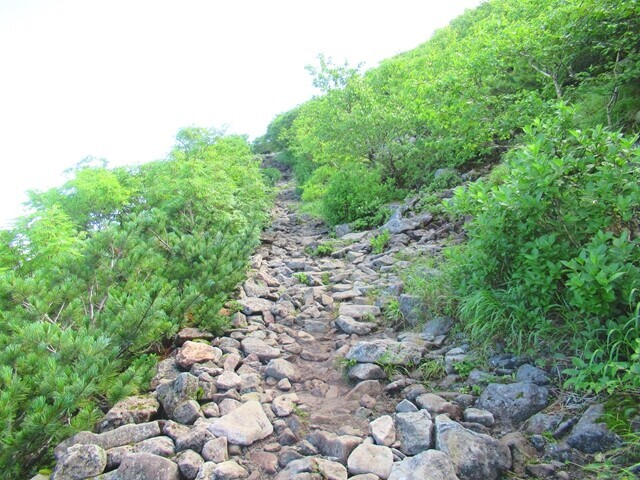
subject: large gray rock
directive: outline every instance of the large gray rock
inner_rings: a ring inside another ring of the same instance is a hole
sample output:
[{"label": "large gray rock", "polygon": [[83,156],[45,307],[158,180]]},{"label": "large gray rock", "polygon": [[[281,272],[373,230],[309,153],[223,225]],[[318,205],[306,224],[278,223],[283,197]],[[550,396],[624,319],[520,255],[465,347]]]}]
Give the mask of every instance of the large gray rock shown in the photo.
[{"label": "large gray rock", "polygon": [[51,477],[52,480],[72,480],[88,478],[101,474],[104,470],[107,464],[107,455],[104,449],[95,444],[84,445],[80,444],[69,447],[66,453],[59,461]]},{"label": "large gray rock", "polygon": [[399,307],[404,319],[412,325],[415,325],[423,316],[423,311],[425,308],[424,302],[418,296],[407,294],[401,294],[398,298]]},{"label": "large gray rock", "polygon": [[346,465],[350,454],[363,441],[360,437],[349,435],[343,435],[339,436],[333,433],[321,430],[314,430],[308,437],[308,441],[324,456],[336,458],[341,463]]},{"label": "large gray rock", "polygon": [[432,320],[428,321],[424,326],[422,332],[422,336],[427,340],[432,340],[440,336],[448,334],[454,324],[454,319],[447,317],[437,317]]},{"label": "large gray rock", "polygon": [[292,382],[296,382],[300,381],[300,375],[296,366],[285,359],[278,358],[270,361],[267,365],[265,371],[265,375],[278,379],[282,379],[286,378]]},{"label": "large gray rock", "polygon": [[177,436],[175,441],[176,447],[176,451],[192,450],[198,453],[202,451],[204,445],[210,440],[214,438],[214,435],[203,426],[197,426],[185,432],[184,432]]},{"label": "large gray rock", "polygon": [[156,396],[162,405],[168,417],[172,418],[174,412],[178,405],[187,400],[195,400],[199,386],[197,377],[188,373],[181,373],[174,381],[162,384],[156,389]]},{"label": "large gray rock", "polygon": [[150,384],[150,389],[155,390],[159,385],[173,381],[177,378],[181,371],[176,362],[174,357],[170,357],[159,362],[156,366],[156,373]]},{"label": "large gray rock", "polygon": [[256,354],[261,361],[268,361],[280,357],[280,350],[269,345],[258,338],[249,337],[242,340],[242,348],[245,354],[245,355]]},{"label": "large gray rock", "polygon": [[438,415],[436,419],[436,448],[445,453],[450,457],[460,480],[494,480],[501,478],[503,474],[511,468],[512,460],[510,450],[506,445],[490,436],[482,434],[466,429],[457,423],[451,420],[445,415]]},{"label": "large gray rock", "polygon": [[175,446],[171,438],[164,436],[150,438],[136,444],[117,447],[107,450],[107,469],[111,470],[118,467],[126,456],[133,453],[149,453],[167,458],[172,457],[175,453]]},{"label": "large gray rock", "polygon": [[[316,457],[307,457],[289,462],[285,468],[275,477],[275,480],[333,480],[347,480],[348,476],[346,468],[339,463]],[[312,476],[312,474],[317,474],[317,476]]]},{"label": "large gray rock", "polygon": [[204,463],[204,459],[197,453],[191,450],[186,450],[179,455],[177,461],[178,467],[182,475],[188,480],[194,480],[198,474],[200,469]]},{"label": "large gray rock", "polygon": [[273,433],[273,427],[263,410],[259,402],[254,400],[247,402],[230,413],[212,421],[211,425],[208,428],[214,435],[227,437],[229,443],[241,445],[251,445],[256,441],[265,438]]},{"label": "large gray rock", "polygon": [[434,435],[433,422],[431,416],[427,410],[421,410],[417,412],[397,413],[395,421],[396,433],[401,443],[400,451],[407,455],[416,455],[433,447],[434,443]]},{"label": "large gray rock", "polygon": [[459,480],[449,456],[442,452],[435,450],[428,450],[412,457],[407,457],[402,461],[394,463],[390,474],[387,480]]},{"label": "large gray rock", "polygon": [[549,399],[548,389],[531,383],[496,384],[494,383],[488,385],[475,405],[478,408],[490,411],[494,416],[498,425],[506,429],[517,426],[528,418],[544,409],[548,405]]},{"label": "large gray rock", "polygon": [[160,427],[157,421],[140,424],[131,424],[125,425],[114,430],[99,434],[95,434],[91,432],[81,432],[60,443],[54,450],[55,457],[59,460],[67,451],[72,445],[83,445],[92,444],[97,445],[105,450],[116,447],[140,442],[149,438],[161,435]]},{"label": "large gray rock", "polygon": [[585,453],[591,454],[610,450],[621,445],[621,440],[619,436],[609,430],[605,423],[598,423],[604,413],[604,406],[601,404],[591,406],[587,409],[566,439],[566,443],[570,446]]},{"label": "large gray rock", "polygon": [[112,430],[124,425],[133,423],[135,424],[149,422],[158,412],[160,405],[157,399],[150,395],[144,395],[140,396],[131,396],[120,401],[114,405],[100,422],[98,429],[101,433]]},{"label": "large gray rock", "polygon": [[393,454],[390,448],[386,446],[382,446],[363,443],[357,446],[348,458],[347,465],[349,473],[354,474],[362,474],[371,473],[376,475],[382,479],[386,480],[390,474],[393,462]]},{"label": "large gray rock", "polygon": [[366,335],[370,333],[375,325],[371,323],[365,322],[359,322],[352,318],[344,315],[340,315],[335,321],[336,326],[346,333],[349,334]]},{"label": "large gray rock", "polygon": [[265,299],[253,297],[248,297],[239,301],[239,302],[243,309],[242,312],[245,315],[253,315],[260,314],[263,312],[270,312],[273,305],[273,302]]},{"label": "large gray rock", "polygon": [[117,476],[118,480],[179,480],[179,474],[178,465],[170,460],[159,456],[147,453],[136,453],[125,456],[117,471]]}]

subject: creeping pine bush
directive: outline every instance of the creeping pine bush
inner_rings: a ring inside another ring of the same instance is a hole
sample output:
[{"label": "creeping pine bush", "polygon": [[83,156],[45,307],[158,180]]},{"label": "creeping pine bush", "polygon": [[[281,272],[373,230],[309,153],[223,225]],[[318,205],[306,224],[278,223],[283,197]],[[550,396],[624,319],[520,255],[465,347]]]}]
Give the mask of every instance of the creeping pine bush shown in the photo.
[{"label": "creeping pine bush", "polygon": [[403,197],[404,192],[383,181],[380,170],[362,165],[355,165],[351,168],[347,168],[336,173],[331,177],[325,194],[323,198],[323,212],[328,222],[332,225],[343,223],[355,222],[356,228],[365,228],[379,226],[386,220],[389,214],[384,205],[392,201]]},{"label": "creeping pine bush", "polygon": [[573,112],[561,106],[558,116],[547,121],[539,120],[525,130],[525,146],[512,152],[507,158],[503,177],[493,183],[478,181],[465,190],[458,189],[451,207],[454,214],[471,215],[475,218],[467,226],[468,244],[447,252],[453,263],[451,285],[457,285],[458,312],[475,339],[488,341],[495,336],[506,336],[505,342],[520,349],[557,346],[563,341],[584,355],[574,361],[578,368],[568,372],[572,377],[568,385],[593,390],[616,390],[626,381],[628,386],[640,387],[640,352],[638,308],[640,280],[640,152],[633,139],[600,127],[582,131],[570,129]]}]

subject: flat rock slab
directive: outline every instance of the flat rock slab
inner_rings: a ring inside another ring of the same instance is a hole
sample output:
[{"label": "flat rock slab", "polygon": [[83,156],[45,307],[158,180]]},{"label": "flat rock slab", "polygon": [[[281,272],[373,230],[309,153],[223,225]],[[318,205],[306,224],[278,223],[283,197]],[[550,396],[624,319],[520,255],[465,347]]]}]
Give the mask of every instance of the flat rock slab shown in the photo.
[{"label": "flat rock slab", "polygon": [[211,433],[218,437],[222,436],[227,437],[228,442],[232,444],[243,445],[250,445],[256,441],[265,438],[273,433],[273,426],[262,409],[261,405],[257,400],[247,402],[230,413],[212,421],[208,428]]},{"label": "flat rock slab", "polygon": [[372,473],[385,480],[389,477],[393,463],[393,454],[390,448],[386,446],[367,444],[360,444],[354,450],[348,458],[347,465],[349,473],[354,474],[363,474]]},{"label": "flat rock slab", "polygon": [[270,312],[274,304],[273,302],[262,298],[252,297],[247,297],[247,298],[240,300],[239,303],[242,307],[242,313],[245,315],[256,315],[261,314],[264,312]]},{"label": "flat rock slab", "polygon": [[335,321],[336,326],[340,328],[344,332],[348,334],[366,335],[370,333],[375,325],[371,323],[365,322],[359,322],[352,318],[344,315],[340,315]]},{"label": "flat rock slab", "polygon": [[253,354],[257,355],[261,361],[268,361],[280,357],[280,350],[269,345],[258,338],[249,337],[242,340],[241,344],[244,352],[247,356]]}]

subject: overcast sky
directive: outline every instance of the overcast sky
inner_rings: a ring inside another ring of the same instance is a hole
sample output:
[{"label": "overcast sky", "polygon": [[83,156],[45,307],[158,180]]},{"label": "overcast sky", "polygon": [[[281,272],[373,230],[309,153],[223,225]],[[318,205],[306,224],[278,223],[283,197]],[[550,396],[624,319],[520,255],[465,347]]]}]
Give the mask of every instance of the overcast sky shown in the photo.
[{"label": "overcast sky", "polygon": [[304,65],[314,64],[319,52],[338,61],[363,62],[370,68],[382,59],[410,49],[427,40],[433,32],[481,0],[324,0],[320,2],[287,0],[0,0],[0,226],[18,214],[26,189],[45,189],[62,183],[61,172],[89,155],[108,159],[110,165],[132,164],[163,158],[173,144],[177,130],[186,126],[218,127],[228,125],[230,133],[246,133],[252,138],[263,134],[269,121],[277,114],[290,109],[315,94]]}]

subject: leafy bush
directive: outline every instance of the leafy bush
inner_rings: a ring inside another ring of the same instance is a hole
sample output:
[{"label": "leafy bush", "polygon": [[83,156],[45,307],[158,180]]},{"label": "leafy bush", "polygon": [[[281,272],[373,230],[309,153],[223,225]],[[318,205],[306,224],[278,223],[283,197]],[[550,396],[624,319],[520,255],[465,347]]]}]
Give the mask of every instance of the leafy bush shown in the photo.
[{"label": "leafy bush", "polygon": [[385,204],[402,197],[403,191],[396,189],[391,185],[383,182],[379,171],[355,164],[352,168],[338,172],[331,177],[323,200],[324,214],[328,222],[332,225],[359,221],[357,226],[362,228],[379,226],[387,219],[388,213],[384,207]]},{"label": "leafy bush", "polygon": [[0,479],[23,478],[51,460],[51,447],[77,431],[91,429],[109,405],[128,395],[138,393],[153,374],[154,354],[164,350],[166,343],[184,324],[196,325],[216,333],[224,331],[226,319],[217,314],[244,274],[248,256],[257,244],[261,225],[266,221],[270,199],[257,163],[243,137],[224,137],[212,130],[192,128],[179,132],[178,144],[168,159],[134,168],[109,169],[83,164],[67,184],[43,193],[31,193],[33,213],[20,221],[13,230],[0,233]]},{"label": "leafy bush", "polygon": [[636,289],[640,286],[640,253],[637,236],[640,225],[640,153],[633,139],[600,127],[583,131],[571,129],[572,111],[562,106],[556,118],[538,121],[526,129],[526,145],[508,155],[505,176],[496,185],[480,181],[456,192],[452,207],[453,213],[475,217],[466,227],[470,242],[447,253],[453,261],[451,285],[457,285],[459,312],[474,338],[489,341],[495,336],[505,337],[506,343],[520,349],[541,347],[561,341],[570,342],[577,351],[594,352],[593,346],[598,345],[599,354],[591,359],[614,367],[620,379],[637,369],[637,337],[621,335],[623,331],[637,331]]},{"label": "leafy bush", "polygon": [[269,168],[264,168],[260,170],[264,178],[266,183],[271,186],[275,186],[282,177],[282,173],[276,168],[271,167]]},{"label": "leafy bush", "polygon": [[389,243],[391,236],[389,230],[385,229],[379,234],[370,239],[370,245],[372,249],[372,253],[376,254],[380,254],[384,252]]}]

